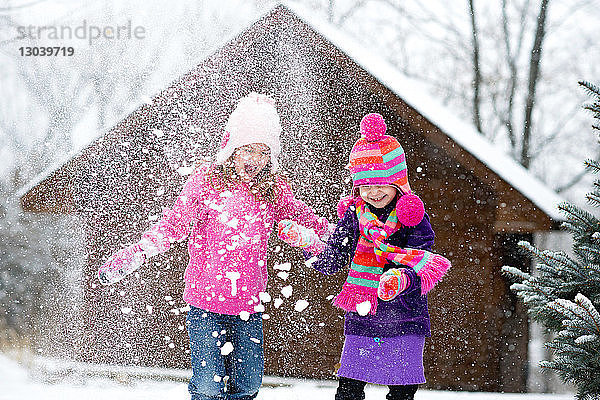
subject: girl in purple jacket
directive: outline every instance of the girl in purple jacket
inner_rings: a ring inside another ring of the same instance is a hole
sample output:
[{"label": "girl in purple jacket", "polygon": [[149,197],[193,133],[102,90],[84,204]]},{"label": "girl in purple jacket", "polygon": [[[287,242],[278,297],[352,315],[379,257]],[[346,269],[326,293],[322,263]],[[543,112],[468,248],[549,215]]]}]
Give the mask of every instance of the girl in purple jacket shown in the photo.
[{"label": "girl in purple jacket", "polygon": [[434,241],[434,234],[422,202],[411,190],[409,185],[404,151],[395,138],[387,135],[385,122],[380,114],[368,114],[361,122],[361,137],[352,148],[349,165],[353,180],[353,194],[338,204],[339,223],[326,246],[309,230],[291,221],[282,221],[279,225],[279,237],[293,246],[302,247],[318,257],[312,266],[324,274],[333,274],[350,263],[349,273],[341,293],[336,296],[334,304],[345,310],[345,340],[338,372],[339,380],[335,400],[363,400],[366,382],[390,386],[387,400],[412,400],[419,384],[424,383],[423,354],[425,337],[430,336],[430,324],[427,302],[427,294],[451,266],[447,259],[430,251]]}]

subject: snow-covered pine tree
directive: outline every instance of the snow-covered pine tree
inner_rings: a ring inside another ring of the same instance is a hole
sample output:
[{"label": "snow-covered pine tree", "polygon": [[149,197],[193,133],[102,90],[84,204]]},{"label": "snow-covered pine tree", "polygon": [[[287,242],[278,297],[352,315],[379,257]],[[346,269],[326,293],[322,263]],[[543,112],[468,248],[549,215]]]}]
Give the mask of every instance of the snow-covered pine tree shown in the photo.
[{"label": "snow-covered pine tree", "polygon": [[[538,249],[525,241],[518,244],[541,260],[531,274],[509,266],[503,267],[503,271],[516,281],[511,287],[523,300],[531,318],[539,322],[554,335],[554,339],[546,344],[553,354],[552,358],[541,362],[541,367],[557,371],[563,381],[574,384],[578,389],[577,400],[600,399],[600,306],[600,221],[596,216],[571,204],[563,203],[559,207],[567,219],[562,226],[572,234],[574,242],[574,258],[562,252]],[[596,121],[592,128],[600,131],[600,87],[587,82],[580,82],[593,99],[585,108],[591,111]],[[593,207],[600,207],[600,178],[594,181],[593,191],[587,194],[586,199]],[[600,173],[600,162],[596,160],[585,160],[586,168],[593,173]]]}]

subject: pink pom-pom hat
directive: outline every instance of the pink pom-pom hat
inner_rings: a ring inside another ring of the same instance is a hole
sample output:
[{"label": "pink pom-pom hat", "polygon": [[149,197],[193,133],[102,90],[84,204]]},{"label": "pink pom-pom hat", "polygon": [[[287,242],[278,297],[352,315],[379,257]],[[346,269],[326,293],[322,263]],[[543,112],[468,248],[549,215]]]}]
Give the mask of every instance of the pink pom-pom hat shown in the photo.
[{"label": "pink pom-pom hat", "polygon": [[351,151],[349,161],[349,167],[355,187],[366,185],[393,185],[399,189],[405,194],[411,193],[408,177],[404,150],[395,138],[386,134],[387,127],[382,116],[376,113],[370,113],[363,117],[360,124],[361,136],[354,145]]},{"label": "pink pom-pom hat", "polygon": [[273,172],[279,169],[278,158],[281,151],[280,137],[282,129],[280,119],[276,108],[274,99],[267,95],[253,92],[239,100],[234,110],[229,117],[223,133],[220,149],[216,156],[215,161],[216,164],[223,164],[233,153],[239,147],[254,143],[262,143],[269,146],[271,154],[271,167]]},{"label": "pink pom-pom hat", "polygon": [[374,113],[370,113],[363,117],[360,123],[360,130],[361,134],[368,142],[372,142],[379,141],[384,137],[386,133],[387,127],[383,118],[380,114]]}]

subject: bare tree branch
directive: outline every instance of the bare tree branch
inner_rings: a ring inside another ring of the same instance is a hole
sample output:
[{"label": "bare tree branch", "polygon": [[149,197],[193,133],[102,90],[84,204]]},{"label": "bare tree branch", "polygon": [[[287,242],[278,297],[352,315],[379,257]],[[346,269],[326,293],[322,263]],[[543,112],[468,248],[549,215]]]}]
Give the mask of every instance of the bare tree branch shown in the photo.
[{"label": "bare tree branch", "polygon": [[530,156],[532,160],[536,158],[550,145],[563,133],[565,133],[564,128],[573,118],[575,116],[579,113],[581,109],[580,105],[577,104],[570,108],[572,109],[562,118],[562,120],[557,122],[553,122],[552,124],[554,128],[550,134],[546,137],[542,143],[538,144],[535,150]]},{"label": "bare tree branch", "polygon": [[[347,19],[358,10],[365,4],[365,0],[359,0],[354,3],[351,8],[347,10],[344,14],[342,14],[338,17],[337,24],[338,25],[342,25],[345,21]],[[330,0],[329,6],[331,7],[331,12],[332,22],[333,20],[333,4],[334,0]]]},{"label": "bare tree branch", "polygon": [[573,0],[569,2],[569,13],[562,18],[555,20],[550,24],[548,26],[548,30],[551,31],[557,30],[563,25],[569,21],[569,19],[577,15],[577,12],[584,9],[589,6],[594,9],[590,12],[597,12],[598,5],[597,1],[593,0],[583,0],[577,1]]},{"label": "bare tree branch", "polygon": [[[565,191],[571,188],[581,181],[589,172],[589,171],[585,168],[577,174],[573,177],[572,177],[570,181],[564,184],[559,187],[554,189],[557,193],[560,193]],[[596,157],[593,159],[600,159],[600,150],[596,153]]]},{"label": "bare tree branch", "polygon": [[[510,42],[510,31],[508,25],[508,18],[506,6],[506,0],[503,0],[501,8],[502,10],[502,24],[504,37],[504,46],[506,54],[506,58],[510,73],[508,80],[508,91],[506,108],[506,112],[502,120],[506,128],[513,153],[516,153],[517,145],[513,119],[514,117],[513,112],[515,93],[518,82],[518,72],[515,57],[512,53]],[[521,24],[521,34],[523,31],[523,24]],[[518,46],[520,48],[520,42]]]},{"label": "bare tree branch", "polygon": [[543,41],[545,34],[545,28],[547,11],[549,0],[541,0],[540,8],[538,16],[534,42],[531,53],[529,73],[527,98],[525,108],[524,126],[523,130],[520,163],[527,169],[531,163],[530,152],[531,131],[532,123],[532,115],[534,106],[537,82],[539,78]]},{"label": "bare tree branch", "polygon": [[[458,24],[453,24],[446,13],[444,20],[433,13],[421,2],[416,2],[415,6],[418,6],[423,14],[423,16],[419,16],[411,12],[410,12],[399,4],[390,0],[382,0],[396,10],[398,16],[402,18],[414,27],[414,29],[420,30],[421,37],[429,39],[435,42],[442,43],[450,50],[457,50],[456,41],[459,41],[463,39],[463,33],[457,28]],[[426,30],[422,30],[422,26],[432,23],[444,30],[447,34],[442,37],[432,35]]]},{"label": "bare tree branch", "polygon": [[36,0],[38,1],[33,1],[29,3],[25,4],[12,6],[6,7],[2,7],[0,8],[0,12],[8,12],[12,11],[31,7],[48,1],[49,0]]},{"label": "bare tree branch", "polygon": [[329,23],[334,23],[334,0],[329,0],[328,3],[328,7],[327,14]]},{"label": "bare tree branch", "polygon": [[482,127],[480,111],[480,102],[481,70],[479,57],[480,47],[478,37],[479,34],[476,21],[476,17],[473,0],[468,0],[470,17],[472,38],[473,56],[472,60],[473,64],[473,80],[472,84],[473,90],[472,105],[473,121],[476,128],[481,134],[482,130]]}]

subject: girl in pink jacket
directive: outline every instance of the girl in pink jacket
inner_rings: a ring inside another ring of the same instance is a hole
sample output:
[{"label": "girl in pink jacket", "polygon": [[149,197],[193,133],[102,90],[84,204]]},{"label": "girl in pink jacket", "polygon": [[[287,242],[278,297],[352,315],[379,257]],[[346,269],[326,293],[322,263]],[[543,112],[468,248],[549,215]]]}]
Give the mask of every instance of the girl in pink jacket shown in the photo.
[{"label": "girl in pink jacket", "polygon": [[240,100],[227,122],[220,150],[214,163],[201,165],[191,175],[171,209],[165,210],[160,221],[143,234],[139,242],[116,253],[99,269],[99,279],[104,284],[112,284],[139,268],[149,257],[167,251],[173,242],[188,239],[189,263],[185,272],[185,288],[183,298],[190,306],[186,323],[189,336],[193,374],[188,386],[192,400],[221,399],[254,399],[262,382],[263,368],[262,299],[267,285],[267,244],[273,225],[282,220],[291,219],[314,230],[320,236],[327,232],[329,223],[323,218],[318,218],[312,209],[294,197],[287,183],[277,174],[281,127],[273,99],[267,96],[252,93]]}]

